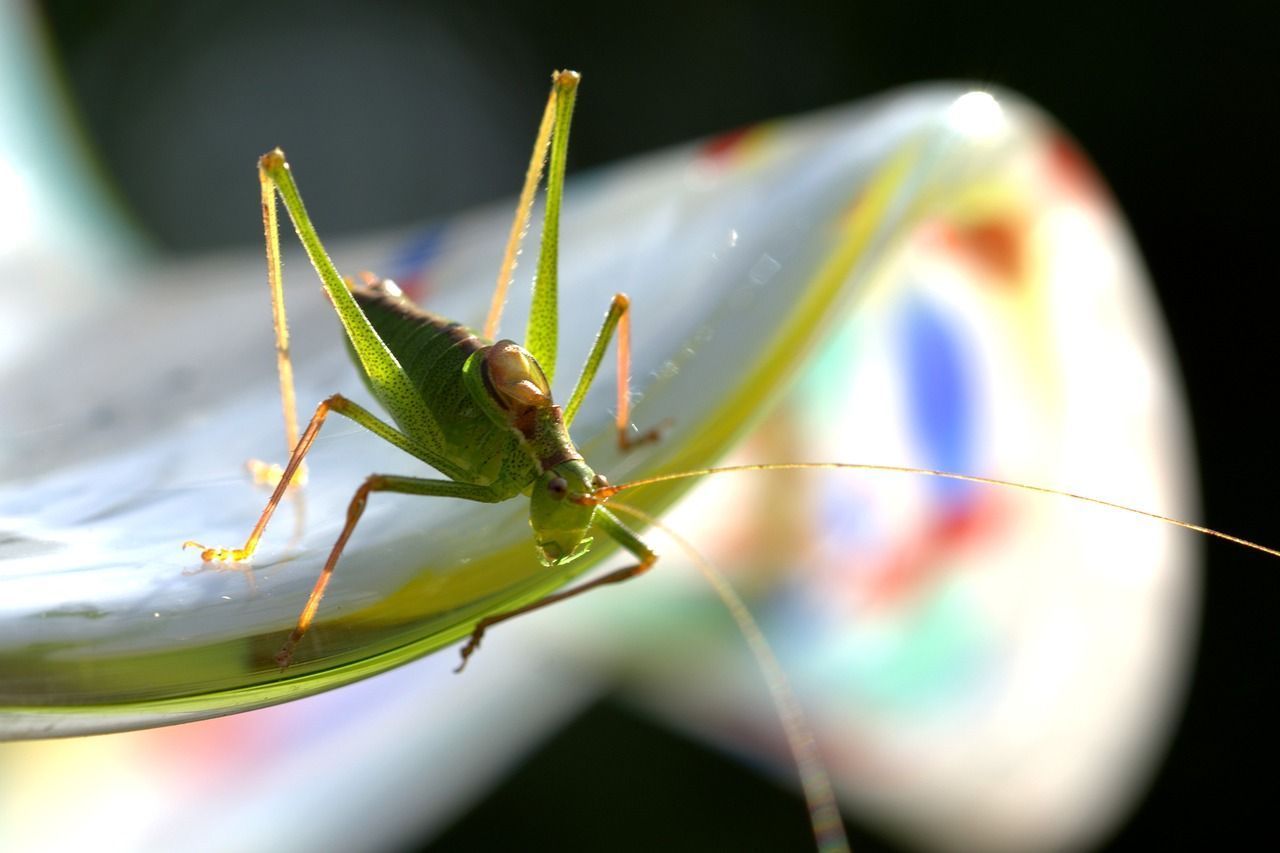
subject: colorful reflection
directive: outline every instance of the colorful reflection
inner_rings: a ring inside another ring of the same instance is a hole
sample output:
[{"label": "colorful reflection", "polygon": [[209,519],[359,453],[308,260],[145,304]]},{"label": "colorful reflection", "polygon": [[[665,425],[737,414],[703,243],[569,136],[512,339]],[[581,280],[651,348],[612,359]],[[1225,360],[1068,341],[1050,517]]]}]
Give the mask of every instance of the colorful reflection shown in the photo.
[{"label": "colorful reflection", "polygon": [[[671,515],[670,522],[735,574],[803,696],[844,803],[920,844],[939,849],[1052,849],[1087,842],[1121,814],[1145,779],[1179,692],[1196,591],[1189,561],[1164,530],[1080,505],[931,478],[837,473],[712,479]],[[995,177],[934,203],[879,254],[875,270],[855,270],[862,297],[847,317],[831,318],[802,378],[757,429],[734,461],[860,461],[970,472],[1062,488],[1184,516],[1188,490],[1182,408],[1163,359],[1164,345],[1128,238],[1076,149],[1027,111]],[[789,775],[771,706],[728,621],[671,548],[660,570],[618,595],[599,594],[503,629],[503,643],[459,680],[448,652],[337,692],[260,712],[172,729],[4,747],[0,847],[167,849],[177,844],[225,848],[250,835],[258,845],[386,846],[449,820],[539,737],[621,672],[636,701],[736,752],[767,757]],[[842,130],[842,119],[827,117],[792,137],[773,127],[756,127],[721,138],[655,166],[652,180],[590,183],[616,220],[626,220],[635,205],[718,171],[749,182],[781,147]],[[421,295],[466,236],[451,226],[406,240],[390,257],[402,283]],[[738,299],[761,298],[809,232],[791,222],[769,222],[771,251],[746,260]],[[677,246],[706,265],[726,262],[751,233],[744,229]],[[793,197],[821,191],[814,162],[785,183]],[[987,133],[995,99],[969,100]],[[77,803],[77,822],[56,817],[69,798]]]}]

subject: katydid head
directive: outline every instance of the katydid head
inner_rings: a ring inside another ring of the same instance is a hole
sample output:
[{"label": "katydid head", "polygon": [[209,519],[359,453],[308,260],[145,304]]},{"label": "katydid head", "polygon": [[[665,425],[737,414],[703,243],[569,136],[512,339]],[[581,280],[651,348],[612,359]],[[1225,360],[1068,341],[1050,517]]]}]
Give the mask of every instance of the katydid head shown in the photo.
[{"label": "katydid head", "polygon": [[594,519],[596,502],[591,494],[606,482],[582,461],[566,430],[561,409],[552,402],[548,380],[532,354],[514,342],[505,339],[475,352],[462,368],[467,389],[490,419],[516,433],[538,473],[527,491],[531,495],[530,522],[540,558],[545,565],[562,565],[586,553],[592,541],[586,534]]},{"label": "katydid head", "polygon": [[593,540],[586,535],[595,515],[595,503],[583,499],[589,497],[599,477],[581,459],[570,459],[545,470],[531,488],[530,521],[540,558],[545,565],[562,565],[586,553]]}]

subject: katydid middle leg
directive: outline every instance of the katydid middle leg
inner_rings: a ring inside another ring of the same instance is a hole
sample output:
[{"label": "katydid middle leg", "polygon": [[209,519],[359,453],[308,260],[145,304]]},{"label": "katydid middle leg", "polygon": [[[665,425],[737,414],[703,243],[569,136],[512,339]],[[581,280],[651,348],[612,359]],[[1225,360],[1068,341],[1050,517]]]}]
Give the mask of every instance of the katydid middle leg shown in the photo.
[{"label": "katydid middle leg", "polygon": [[289,665],[294,649],[310,626],[338,561],[367,504],[368,496],[371,492],[389,492],[418,495],[456,498],[489,503],[495,503],[507,499],[511,495],[489,487],[454,481],[376,474],[370,476],[358,487],[349,504],[346,521],[325,563],[294,628],[275,659],[283,670]]}]

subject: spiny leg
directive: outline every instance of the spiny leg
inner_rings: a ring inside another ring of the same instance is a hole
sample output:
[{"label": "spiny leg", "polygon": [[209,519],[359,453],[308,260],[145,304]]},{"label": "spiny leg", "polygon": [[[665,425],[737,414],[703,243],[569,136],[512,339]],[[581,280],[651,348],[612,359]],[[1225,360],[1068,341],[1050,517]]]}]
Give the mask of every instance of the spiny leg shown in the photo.
[{"label": "spiny leg", "polygon": [[[272,315],[276,341],[277,364],[287,452],[291,453],[298,443],[299,435],[295,389],[289,347],[289,338],[284,301],[280,253],[277,208],[274,185],[260,168],[259,174],[268,280],[271,295]],[[271,464],[252,458],[246,464],[255,482],[277,486],[285,474],[279,464]],[[292,482],[301,487],[306,481],[306,468],[304,463],[292,477]]]},{"label": "spiny leg", "polygon": [[487,629],[508,620],[538,610],[601,586],[619,583],[646,573],[657,560],[657,554],[615,516],[603,507],[597,507],[594,523],[626,550],[639,559],[637,564],[621,568],[568,589],[545,597],[531,604],[492,616],[485,617],[477,622],[470,637],[461,651],[461,660],[454,673],[462,672],[471,656],[478,650]]},{"label": "spiny leg", "polygon": [[629,300],[625,294],[617,293],[613,298],[608,311],[564,412],[564,420],[566,427],[570,426],[597,372],[605,351],[616,329],[618,337],[617,355],[618,377],[616,416],[615,420],[620,450],[625,451],[659,440],[661,436],[660,429],[655,427],[633,438],[631,431],[630,416],[630,323]]},{"label": "spiny leg", "polygon": [[557,85],[553,82],[535,140],[523,187],[520,194],[484,328],[483,336],[489,340],[496,339],[509,288],[513,277],[521,244],[527,231],[535,194],[544,170],[556,113]]},{"label": "spiny leg", "polygon": [[318,405],[307,428],[296,445],[288,463],[283,470],[273,493],[242,548],[208,548],[197,542],[190,540],[183,543],[183,548],[199,548],[203,561],[242,561],[251,558],[268,523],[296,474],[330,411],[339,413],[407,452],[424,459],[424,453],[406,437],[363,408],[335,393]]},{"label": "spiny leg", "polygon": [[[457,466],[451,466],[443,452],[444,444],[443,434],[433,414],[423,402],[414,383],[374,329],[330,259],[310,219],[283,151],[277,148],[263,155],[259,161],[260,175],[279,193],[297,233],[346,332],[358,365],[375,397],[412,438],[416,446],[430,455],[421,457],[451,477]],[[438,458],[446,467],[435,465]]]},{"label": "spiny leg", "polygon": [[505,497],[489,487],[447,480],[435,480],[389,475],[372,475],[358,487],[349,504],[346,521],[302,610],[296,625],[275,659],[283,670],[289,665],[294,649],[310,626],[338,561],[365,508],[369,494],[377,491],[419,495],[458,498],[489,503],[501,501]]},{"label": "spiny leg", "polygon": [[556,114],[550,151],[543,231],[524,345],[538,363],[549,382],[554,381],[558,351],[558,302],[557,295],[559,222],[570,127],[580,76],[575,72],[565,70],[552,75],[556,91]]},{"label": "spiny leg", "polygon": [[295,475],[301,466],[303,458],[308,451],[330,411],[340,411],[349,401],[339,395],[334,395],[319,404],[307,428],[295,446],[288,463],[277,478],[274,491],[243,546],[239,548],[207,547],[193,539],[183,542],[182,548],[196,548],[201,550],[201,557],[205,562],[216,561],[246,561],[254,552],[264,530]]}]

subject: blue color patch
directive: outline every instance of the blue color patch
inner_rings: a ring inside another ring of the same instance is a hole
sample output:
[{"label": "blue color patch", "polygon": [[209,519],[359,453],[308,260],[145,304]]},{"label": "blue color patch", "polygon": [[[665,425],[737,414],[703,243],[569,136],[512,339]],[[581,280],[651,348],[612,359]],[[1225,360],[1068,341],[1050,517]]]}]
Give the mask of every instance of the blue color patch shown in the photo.
[{"label": "blue color patch", "polygon": [[441,224],[430,227],[405,242],[393,255],[390,264],[390,277],[403,286],[408,282],[419,279],[439,253],[444,243],[443,235],[446,229]]},{"label": "blue color patch", "polygon": [[[924,454],[926,467],[963,473],[973,468],[974,392],[970,363],[956,329],[936,306],[923,298],[913,296],[905,300],[899,318],[901,357],[905,380],[908,425]],[[944,504],[953,507],[968,501],[972,485],[961,481],[933,479],[931,487]]]}]

